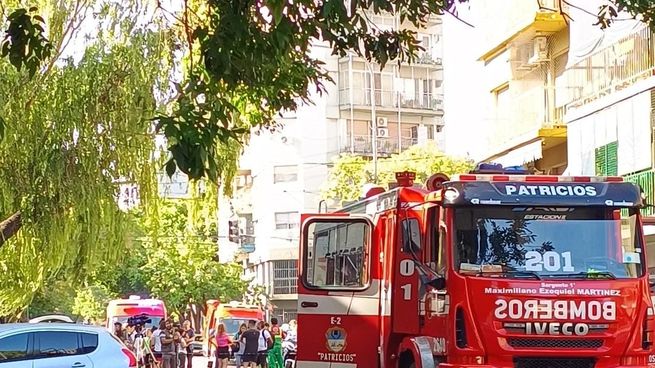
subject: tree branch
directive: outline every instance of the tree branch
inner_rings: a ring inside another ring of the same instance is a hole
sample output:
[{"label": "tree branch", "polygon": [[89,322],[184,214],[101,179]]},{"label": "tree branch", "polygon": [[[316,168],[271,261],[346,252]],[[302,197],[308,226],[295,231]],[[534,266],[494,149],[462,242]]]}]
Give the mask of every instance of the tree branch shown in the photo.
[{"label": "tree branch", "polygon": [[6,241],[17,233],[20,229],[22,225],[22,213],[19,211],[13,214],[6,219],[0,222],[0,246],[2,246]]}]

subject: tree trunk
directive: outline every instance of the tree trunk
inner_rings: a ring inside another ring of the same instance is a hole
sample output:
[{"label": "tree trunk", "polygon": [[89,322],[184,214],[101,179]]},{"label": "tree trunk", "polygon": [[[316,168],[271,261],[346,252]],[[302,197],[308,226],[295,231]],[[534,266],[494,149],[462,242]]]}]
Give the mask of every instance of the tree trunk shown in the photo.
[{"label": "tree trunk", "polygon": [[0,222],[0,246],[4,245],[4,242],[16,234],[20,229],[22,225],[22,215],[20,211],[13,214],[6,219]]}]

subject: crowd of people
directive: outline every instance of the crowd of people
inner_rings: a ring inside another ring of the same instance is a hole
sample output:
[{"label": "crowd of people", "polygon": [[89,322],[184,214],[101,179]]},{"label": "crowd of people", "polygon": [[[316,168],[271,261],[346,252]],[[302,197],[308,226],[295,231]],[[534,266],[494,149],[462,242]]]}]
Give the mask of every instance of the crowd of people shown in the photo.
[{"label": "crowd of people", "polygon": [[184,321],[182,325],[173,323],[170,319],[161,321],[158,328],[144,328],[144,324],[128,324],[126,328],[120,323],[114,323],[114,334],[125,343],[125,344],[136,356],[138,367],[151,368],[159,367],[164,368],[192,368],[193,350],[192,342],[194,341],[195,333],[189,321]]},{"label": "crowd of people", "polygon": [[233,355],[237,367],[254,368],[258,367],[265,368],[284,368],[283,341],[289,342],[295,346],[296,340],[297,323],[294,319],[287,324],[280,326],[277,318],[271,318],[270,324],[263,321],[251,320],[241,325],[238,332],[233,336],[228,335],[223,324],[219,324],[215,333],[214,342],[216,349],[216,368],[226,368],[229,360]]},{"label": "crowd of people", "polygon": [[[271,318],[270,323],[252,320],[242,324],[238,332],[233,336],[229,335],[222,323],[218,325],[210,340],[210,344],[215,352],[207,368],[226,368],[230,359],[234,358],[237,367],[254,368],[284,368],[283,342],[295,348],[297,332],[297,324],[295,320],[291,320],[288,324],[280,325],[276,318]],[[160,321],[159,327],[145,328],[143,322],[129,323],[125,327],[120,323],[114,323],[114,333],[136,355],[138,367],[151,368],[192,368],[194,332],[189,321],[184,321],[181,325],[174,323],[169,319]]]}]

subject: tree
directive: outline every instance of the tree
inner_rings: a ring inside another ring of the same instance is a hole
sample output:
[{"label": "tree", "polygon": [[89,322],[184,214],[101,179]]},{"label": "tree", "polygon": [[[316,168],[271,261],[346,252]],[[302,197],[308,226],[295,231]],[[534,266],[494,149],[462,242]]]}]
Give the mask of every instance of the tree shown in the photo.
[{"label": "tree", "polygon": [[444,155],[433,145],[416,145],[398,154],[378,160],[378,170],[377,181],[374,177],[374,163],[356,155],[345,154],[336,159],[330,172],[326,185],[323,189],[323,197],[327,199],[335,199],[343,201],[349,201],[359,199],[362,194],[362,189],[366,183],[371,183],[385,186],[390,183],[395,182],[395,172],[410,171],[417,173],[415,182],[425,182],[432,174],[441,173],[449,175],[468,172],[474,166],[471,161],[452,158]]},{"label": "tree", "polygon": [[[46,11],[42,20],[34,9],[24,12],[16,9],[18,1],[3,1],[0,7],[0,28],[8,29],[1,51],[8,58],[0,58],[0,152],[0,219],[5,219],[0,224],[0,269],[4,275],[0,282],[0,316],[18,316],[40,289],[56,281],[81,283],[85,277],[105,261],[115,261],[125,248],[125,238],[129,228],[129,217],[118,209],[116,199],[121,181],[138,184],[141,203],[150,203],[157,195],[155,174],[162,164],[153,159],[154,144],[151,118],[156,114],[161,103],[155,97],[164,94],[172,67],[170,38],[156,22],[146,28],[137,24],[139,0],[104,5],[96,14],[99,30],[85,39],[78,29],[86,15],[91,16],[94,3],[80,0],[52,1],[42,0],[34,3]],[[82,53],[71,56],[72,46],[84,46]],[[48,32],[43,31],[42,21],[48,24]],[[16,28],[17,21],[24,25]]]},{"label": "tree", "polygon": [[[195,305],[194,310],[205,311],[205,301],[212,299],[227,301],[235,299],[240,300],[247,290],[248,282],[242,279],[242,268],[237,264],[226,264],[217,262],[217,254],[215,221],[209,222],[193,215],[194,203],[182,203],[168,200],[160,204],[156,217],[148,216],[142,217],[142,233],[139,239],[142,249],[146,257],[145,262],[140,268],[147,286],[153,295],[164,300],[170,310],[182,315],[189,305]],[[204,209],[200,208],[197,213],[202,213]]]},{"label": "tree", "polygon": [[[169,12],[159,6],[164,17],[171,15],[179,22],[177,31],[186,41],[187,57],[185,81],[177,85],[177,96],[172,111],[158,116],[158,129],[166,135],[171,156],[167,164],[167,171],[170,175],[178,168],[196,180],[206,176],[215,181],[232,174],[236,163],[235,146],[246,141],[252,128],[276,128],[275,114],[284,110],[296,110],[299,102],[310,102],[310,92],[313,87],[320,92],[324,91],[323,83],[331,80],[321,62],[310,55],[311,44],[317,40],[326,42],[335,54],[343,55],[351,51],[383,66],[390,61],[413,61],[420,47],[412,30],[380,30],[367,15],[384,12],[400,15],[400,19],[420,28],[432,15],[448,13],[456,16],[458,4],[468,0],[411,1],[397,0],[300,0],[292,2],[277,0],[258,2],[223,0],[214,1],[186,0],[180,15]],[[7,22],[8,36],[2,51],[17,68],[25,67],[32,75],[41,60],[47,58],[52,50],[41,25],[41,19],[32,15],[32,10],[18,9]],[[642,20],[655,29],[655,5],[649,0],[611,0],[598,8],[597,23],[603,29],[619,18],[622,11]],[[16,227],[9,223],[0,223],[2,234],[11,234]],[[559,8],[576,5],[566,0],[559,0]],[[179,49],[184,46],[176,43],[173,48]]]},{"label": "tree", "polygon": [[357,199],[362,196],[362,189],[372,175],[367,166],[369,166],[367,160],[360,156],[349,154],[343,154],[334,161],[333,166],[330,170],[328,180],[322,194],[323,198],[328,199],[337,199],[347,201]]}]

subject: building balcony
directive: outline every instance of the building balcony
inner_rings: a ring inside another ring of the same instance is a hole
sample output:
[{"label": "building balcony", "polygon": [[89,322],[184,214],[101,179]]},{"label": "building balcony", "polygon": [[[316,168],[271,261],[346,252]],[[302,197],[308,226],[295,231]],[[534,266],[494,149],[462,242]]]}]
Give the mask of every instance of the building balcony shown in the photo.
[{"label": "building balcony", "polygon": [[[377,137],[377,151],[379,156],[389,156],[400,152],[414,145],[418,144],[418,138],[401,138],[400,141],[397,137],[393,138],[383,138]],[[361,135],[355,135],[353,136],[348,136],[341,148],[341,152],[348,152],[365,156],[372,156],[373,152],[373,139],[371,136]]]},{"label": "building balcony", "polygon": [[[426,93],[422,94],[404,94],[387,90],[375,90],[375,108],[390,111],[398,111],[421,114],[436,115],[443,115],[443,94]],[[370,89],[350,89],[346,88],[339,91],[339,97],[341,102],[340,107],[343,111],[352,108],[359,110],[371,110],[372,106],[371,95]]]},{"label": "building balcony", "polygon": [[441,57],[437,57],[431,52],[427,52],[427,51],[419,54],[414,64],[421,65],[430,65],[440,69],[442,68],[442,59]]},{"label": "building balcony", "polygon": [[[509,47],[519,39],[530,38],[538,34],[552,34],[564,30],[568,25],[566,19],[562,13],[566,14],[567,10],[566,5],[562,10],[559,5],[564,3],[557,0],[540,0],[537,2],[520,1],[516,0],[512,2],[511,14],[509,16],[510,21],[504,22],[504,26],[499,26],[496,18],[490,17],[483,28],[489,30],[482,54],[480,60],[486,62],[494,58]],[[491,5],[496,3],[489,2]]]},{"label": "building balcony", "polygon": [[563,90],[568,92],[567,101],[567,108],[575,108],[617,91],[621,90],[639,81],[655,75],[655,40],[653,34],[647,27],[637,32],[625,37],[610,45],[584,58],[567,69],[565,73],[565,86]]}]

